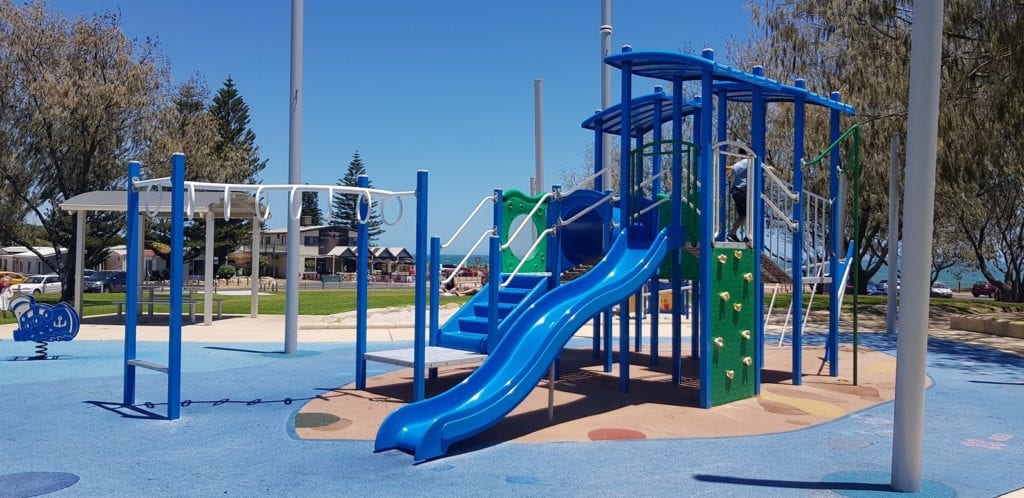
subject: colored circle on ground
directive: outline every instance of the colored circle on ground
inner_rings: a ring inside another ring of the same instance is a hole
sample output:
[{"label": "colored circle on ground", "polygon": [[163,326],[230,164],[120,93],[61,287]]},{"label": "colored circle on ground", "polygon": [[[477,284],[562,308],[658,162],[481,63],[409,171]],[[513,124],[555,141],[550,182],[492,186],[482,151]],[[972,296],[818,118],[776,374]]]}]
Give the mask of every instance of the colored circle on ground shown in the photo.
[{"label": "colored circle on ground", "polygon": [[313,428],[326,426],[340,421],[342,419],[337,416],[332,414],[319,412],[310,412],[306,413],[298,413],[295,417],[295,428]]},{"label": "colored circle on ground", "polygon": [[601,428],[592,430],[588,434],[588,438],[593,441],[609,441],[632,440],[644,440],[647,436],[643,433],[636,430],[620,428]]},{"label": "colored circle on ground", "polygon": [[79,477],[74,474],[62,472],[23,472],[8,474],[0,474],[0,489],[4,496],[23,498],[39,496],[55,492],[72,486],[79,481]]},{"label": "colored circle on ground", "polygon": [[[860,497],[892,496],[895,492],[890,488],[891,476],[890,472],[874,471],[841,471],[828,474],[822,478],[821,489],[827,489],[843,496]],[[920,489],[917,493],[899,493],[900,497],[922,496],[944,498],[957,496],[956,492],[952,487],[936,481],[923,480]]]}]

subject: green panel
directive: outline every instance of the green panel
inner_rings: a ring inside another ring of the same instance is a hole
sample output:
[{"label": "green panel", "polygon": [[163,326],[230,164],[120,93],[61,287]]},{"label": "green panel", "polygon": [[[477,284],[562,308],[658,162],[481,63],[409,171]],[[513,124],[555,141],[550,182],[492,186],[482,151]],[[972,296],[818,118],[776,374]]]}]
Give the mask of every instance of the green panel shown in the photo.
[{"label": "green panel", "polygon": [[[500,239],[502,244],[506,243],[511,234],[518,226],[518,222],[515,226],[511,225],[517,216],[528,214],[544,194],[531,196],[517,190],[505,190],[503,194],[502,226],[500,232]],[[522,267],[521,272],[546,272],[547,239],[540,242],[532,255]],[[535,212],[532,217],[535,233],[539,234],[547,228],[547,219],[548,205],[546,204]],[[512,272],[521,261],[509,248],[502,251],[502,272]],[[518,237],[525,237],[522,233]],[[529,228],[524,227],[524,231]]]},{"label": "green panel", "polygon": [[[702,298],[711,300],[712,316],[708,317],[712,339],[711,370],[711,399],[714,406],[754,396],[755,388],[754,374],[758,351],[754,337],[754,327],[756,314],[753,278],[754,258],[752,249],[715,248],[712,254],[712,275],[711,292]],[[743,338],[743,331],[748,331],[750,338]],[[727,375],[728,371],[733,371],[732,379]],[[750,365],[743,363],[745,358],[749,359]],[[736,305],[742,306],[739,311],[735,310]],[[714,342],[720,338],[721,346]],[[727,292],[728,300],[722,295]]]}]

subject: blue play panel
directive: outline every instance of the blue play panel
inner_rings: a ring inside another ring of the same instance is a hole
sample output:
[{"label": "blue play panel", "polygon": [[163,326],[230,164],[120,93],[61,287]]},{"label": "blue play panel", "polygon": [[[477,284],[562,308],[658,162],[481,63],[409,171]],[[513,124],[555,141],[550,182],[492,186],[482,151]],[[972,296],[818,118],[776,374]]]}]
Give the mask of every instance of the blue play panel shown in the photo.
[{"label": "blue play panel", "polygon": [[[881,405],[824,425],[778,435],[708,439],[533,444],[472,440],[448,457],[415,465],[409,455],[396,451],[373,454],[373,441],[300,440],[293,434],[293,418],[306,399],[345,395],[332,390],[353,380],[354,346],[341,344],[301,344],[301,355],[287,356],[277,353],[278,344],[184,344],[183,419],[171,422],[157,418],[165,414],[166,375],[141,372],[137,407],[120,406],[123,345],[118,341],[76,341],[57,345],[52,352],[70,358],[50,361],[0,361],[0,496],[82,496],[211,495],[365,496],[388,495],[604,495],[628,493],[680,496],[702,493],[715,496],[817,496],[827,492],[857,496],[884,494],[891,454],[892,404]],[[924,476],[926,494],[934,496],[995,496],[1024,486],[1024,479],[1015,470],[1024,459],[1024,358],[988,349],[932,340],[928,365],[935,385],[928,391]],[[31,344],[0,341],[0,360],[31,353]],[[162,361],[166,351],[164,343],[140,343],[140,358]],[[891,351],[896,347],[894,338],[865,334],[866,346]],[[370,376],[391,369],[371,363]],[[394,348],[396,344],[372,344],[370,350]]]}]

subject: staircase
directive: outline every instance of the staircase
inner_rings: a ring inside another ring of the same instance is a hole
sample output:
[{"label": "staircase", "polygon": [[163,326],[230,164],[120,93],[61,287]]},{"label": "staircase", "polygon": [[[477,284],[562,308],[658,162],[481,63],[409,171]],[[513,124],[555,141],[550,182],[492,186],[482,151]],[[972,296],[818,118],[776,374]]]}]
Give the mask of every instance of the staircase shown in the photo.
[{"label": "staircase", "polygon": [[[496,344],[507,331],[507,326],[528,306],[547,291],[547,276],[540,274],[518,274],[508,286],[499,288],[497,305],[498,315],[498,337],[488,339],[488,317],[491,306],[489,286],[485,286],[439,329],[437,345],[442,347],[467,351],[475,353],[488,353],[489,344]],[[509,276],[503,274],[500,281],[505,282]]]},{"label": "staircase", "polygon": [[587,272],[600,262],[601,257],[599,257],[572,267],[562,273],[561,283],[565,283],[573,280],[581,276]]}]

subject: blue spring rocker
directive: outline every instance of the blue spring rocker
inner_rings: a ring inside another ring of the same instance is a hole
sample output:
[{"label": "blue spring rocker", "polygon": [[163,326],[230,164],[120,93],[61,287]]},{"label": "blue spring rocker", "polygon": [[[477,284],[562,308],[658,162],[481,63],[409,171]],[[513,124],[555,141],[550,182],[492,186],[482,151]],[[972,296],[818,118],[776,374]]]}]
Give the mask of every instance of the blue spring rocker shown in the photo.
[{"label": "blue spring rocker", "polygon": [[60,358],[58,356],[49,356],[47,350],[48,342],[71,341],[76,337],[80,327],[80,317],[74,308],[65,303],[59,303],[55,305],[36,303],[33,296],[27,295],[13,299],[11,303],[11,308],[17,320],[18,328],[13,332],[14,341],[31,341],[37,343],[35,356],[28,357],[29,360],[43,360]]}]

